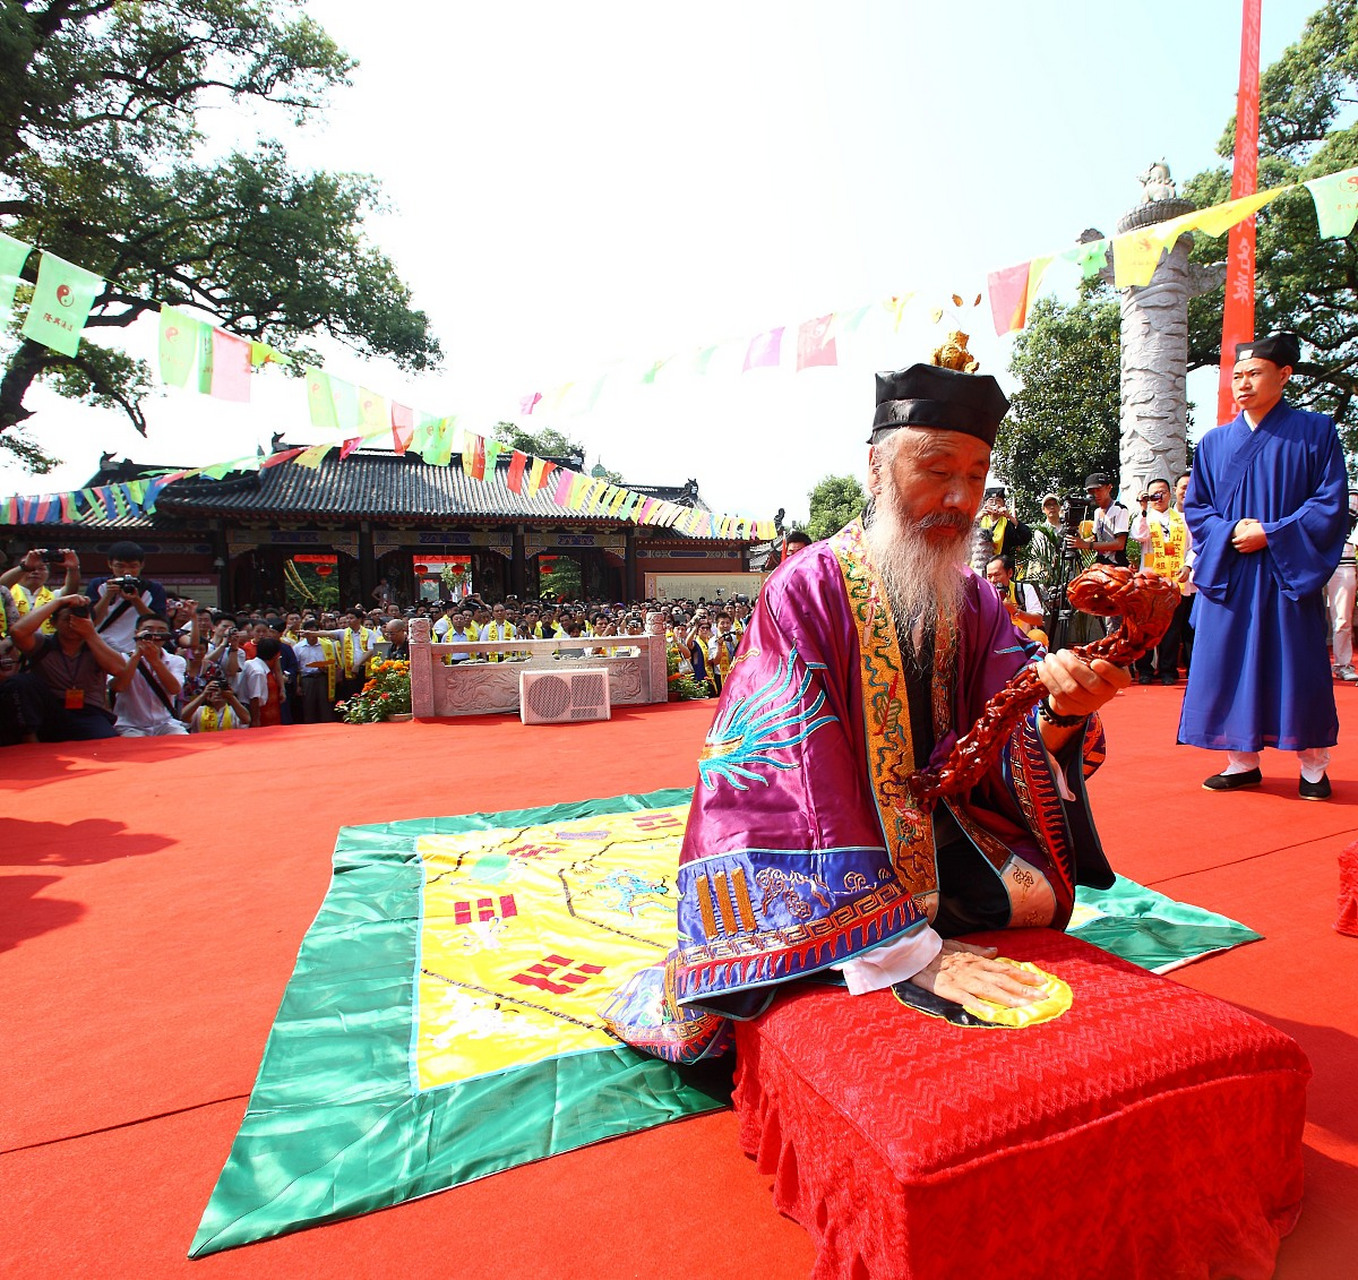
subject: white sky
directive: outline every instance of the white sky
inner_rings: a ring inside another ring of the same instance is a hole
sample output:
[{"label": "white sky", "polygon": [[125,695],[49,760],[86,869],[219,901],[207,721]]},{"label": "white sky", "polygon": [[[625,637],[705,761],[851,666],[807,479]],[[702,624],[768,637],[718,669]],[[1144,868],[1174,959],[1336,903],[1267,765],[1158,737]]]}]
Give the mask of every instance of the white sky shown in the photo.
[{"label": "white sky", "polygon": [[[724,0],[720,3],[465,3],[460,0],[311,0],[307,9],[361,64],[320,125],[298,132],[280,118],[219,108],[202,119],[210,136],[249,143],[257,128],[280,130],[298,163],[377,176],[391,208],[370,221],[371,236],[396,262],[447,353],[443,371],[417,380],[335,348],[329,371],[480,431],[517,414],[520,397],[618,369],[589,413],[535,411],[527,426],[557,426],[634,484],[679,483],[693,475],[713,510],[752,516],[806,516],[808,492],[824,474],[863,473],[875,370],[913,362],[939,341],[929,313],[955,292],[971,303],[991,271],[1070,244],[1086,226],[1107,232],[1141,197],[1136,175],[1163,155],[1180,182],[1215,161],[1213,149],[1235,105],[1241,0],[1069,4],[1068,0],[975,0],[967,5],[907,0]],[[248,407],[166,389],[157,395],[145,441],[118,415],[34,394],[31,433],[66,463],[47,478],[0,466],[0,493],[57,492],[84,484],[104,448],[145,463],[201,465],[248,453],[279,429],[295,444],[325,439],[309,425],[302,385],[268,370]],[[791,372],[798,323],[913,290],[899,334],[884,319],[839,342],[841,367]],[[943,326],[966,328],[985,370],[1004,376],[1011,341],[995,339],[988,302],[944,315]],[[1295,39],[1320,0],[1264,0],[1263,65]],[[783,369],[737,372],[750,336],[786,324]],[[646,365],[732,338],[706,376],[675,365],[641,386]],[[1213,415],[1214,376],[1191,379],[1202,428]],[[153,320],[131,343],[152,349]],[[1072,297],[1073,275],[1047,286]]]}]

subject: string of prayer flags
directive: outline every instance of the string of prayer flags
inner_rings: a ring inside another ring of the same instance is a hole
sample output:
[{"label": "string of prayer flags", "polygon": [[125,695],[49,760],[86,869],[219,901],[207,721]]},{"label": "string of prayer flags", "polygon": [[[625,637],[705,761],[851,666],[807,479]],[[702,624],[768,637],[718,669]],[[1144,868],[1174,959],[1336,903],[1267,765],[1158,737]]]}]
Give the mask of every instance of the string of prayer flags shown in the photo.
[{"label": "string of prayer flags", "polygon": [[781,344],[784,327],[779,327],[756,336],[751,340],[747,349],[742,372],[761,367],[776,367],[780,364]]},{"label": "string of prayer flags", "polygon": [[[308,450],[300,446],[279,451],[260,461],[258,465],[261,470],[271,468],[296,459]],[[229,470],[236,468],[231,464],[227,464]]]},{"label": "string of prayer flags", "polygon": [[340,460],[346,458],[358,450],[359,447],[364,443],[365,437],[361,436],[356,436],[345,440],[341,445],[339,455]]},{"label": "string of prayer flags", "polygon": [[499,455],[507,447],[500,440],[487,436],[484,440],[485,462],[485,475],[493,478],[495,474]]},{"label": "string of prayer flags", "polygon": [[250,343],[250,361],[252,368],[258,368],[268,363],[275,363],[281,365],[291,365],[291,358],[264,342],[253,340]]},{"label": "string of prayer flags", "polygon": [[834,315],[831,313],[801,324],[798,331],[797,358],[797,370],[818,366],[834,366],[838,364],[836,342],[832,332]]},{"label": "string of prayer flags", "polygon": [[1097,276],[1107,265],[1109,241],[1105,238],[1080,243],[1058,255],[1062,260],[1071,262],[1080,270],[1083,280],[1088,281]]},{"label": "string of prayer flags", "polygon": [[[426,463],[437,466],[449,466],[454,449],[457,430],[455,417],[443,417],[441,418],[426,418],[422,424],[425,434],[421,456]],[[465,444],[463,448],[465,458]]]},{"label": "string of prayer flags", "polygon": [[532,497],[546,487],[553,472],[559,470],[559,465],[553,462],[535,459],[534,464],[535,469],[540,461],[542,465],[542,470],[534,483]]},{"label": "string of prayer flags", "polygon": [[0,322],[12,313],[17,286],[22,280],[22,270],[34,247],[0,232]]},{"label": "string of prayer flags", "polygon": [[998,337],[1023,327],[1026,322],[1030,262],[1025,262],[1011,267],[989,273],[987,280],[995,330]]},{"label": "string of prayer flags", "polygon": [[525,470],[528,462],[528,455],[519,450],[513,449],[505,483],[512,493],[522,494]]},{"label": "string of prayer flags", "polygon": [[84,327],[95,300],[105,287],[105,281],[98,275],[43,250],[40,260],[37,280],[28,313],[22,328],[24,336],[70,357],[76,356]]},{"label": "string of prayer flags", "polygon": [[414,414],[412,409],[393,401],[390,405],[390,412],[393,448],[396,455],[402,455],[410,448],[414,435]]},{"label": "string of prayer flags", "polygon": [[211,353],[210,336],[211,325],[167,304],[162,304],[159,314],[159,335],[158,350],[160,379],[167,385],[186,388],[192,383],[192,389],[203,392],[209,390]]},{"label": "string of prayer flags", "polygon": [[366,388],[360,387],[358,391],[358,426],[371,430],[380,430],[389,424],[389,412],[386,398]]},{"label": "string of prayer flags", "polygon": [[332,443],[327,442],[301,450],[292,460],[299,466],[313,470],[318,469],[326,454],[334,447]]},{"label": "string of prayer flags", "polygon": [[306,370],[306,382],[310,419],[313,427],[353,431],[361,425],[360,416],[359,389],[356,385],[309,365]]},{"label": "string of prayer flags", "polygon": [[464,473],[474,479],[483,480],[486,474],[486,438],[480,435],[469,431],[464,433],[461,454]]},{"label": "string of prayer flags", "polygon": [[334,428],[338,426],[333,398],[330,387],[330,376],[323,371],[312,366],[307,366],[305,370],[305,380],[311,426],[319,428]]},{"label": "string of prayer flags", "polygon": [[1303,184],[1311,196],[1315,206],[1320,236],[1326,238],[1345,238],[1352,232],[1358,219],[1358,170],[1351,169],[1307,181]]},{"label": "string of prayer flags", "polygon": [[250,341],[216,328],[211,328],[211,362],[209,392],[215,397],[240,402],[250,401],[252,371]]}]

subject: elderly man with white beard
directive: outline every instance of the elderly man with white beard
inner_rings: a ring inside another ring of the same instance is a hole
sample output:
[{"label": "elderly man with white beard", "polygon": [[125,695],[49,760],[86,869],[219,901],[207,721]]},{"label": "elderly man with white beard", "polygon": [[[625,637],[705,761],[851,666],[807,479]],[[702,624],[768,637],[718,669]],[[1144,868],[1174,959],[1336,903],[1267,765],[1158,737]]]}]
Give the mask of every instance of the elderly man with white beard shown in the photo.
[{"label": "elderly man with white beard", "polygon": [[[845,983],[853,994],[905,985],[958,1004],[979,999],[1014,1008],[1037,1002],[1046,994],[1042,980],[959,938],[985,929],[1067,926],[1077,883],[1106,887],[1113,881],[1087,806],[1083,781],[1104,756],[1097,710],[1129,682],[1129,673],[1100,660],[1088,664],[1068,651],[1047,654],[1017,632],[995,591],[966,566],[970,530],[985,488],[991,447],[1008,402],[993,378],[979,375],[962,345],[955,368],[923,363],[877,377],[877,401],[868,459],[870,506],[861,518],[779,567],[765,585],[734,662],[704,749],[680,860],[678,942],[668,958],[622,989],[606,1015],[623,1037],[661,1056],[687,1062],[722,1051],[729,1040],[729,1019],[757,1016],[784,982],[816,975]],[[942,760],[992,696],[1029,662],[1034,664],[1047,696],[1005,742],[999,761],[976,787],[923,813],[903,785],[910,772]]]}]

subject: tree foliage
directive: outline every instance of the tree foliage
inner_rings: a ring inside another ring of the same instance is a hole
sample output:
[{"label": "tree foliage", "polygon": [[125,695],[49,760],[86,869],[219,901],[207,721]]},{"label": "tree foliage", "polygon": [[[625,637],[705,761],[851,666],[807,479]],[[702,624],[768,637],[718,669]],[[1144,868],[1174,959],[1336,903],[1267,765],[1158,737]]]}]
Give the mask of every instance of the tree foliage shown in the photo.
[{"label": "tree foliage", "polygon": [[[1288,399],[1334,415],[1351,450],[1358,445],[1358,234],[1342,239],[1320,239],[1312,199],[1303,189],[1277,198],[1257,215],[1256,333],[1294,329],[1315,352],[1298,366]],[[1340,128],[1342,120],[1352,121],[1358,98],[1358,0],[1331,0],[1310,18],[1301,36],[1261,75],[1259,189],[1302,181],[1358,165],[1358,122]],[[1190,302],[1190,369],[1219,363],[1224,291],[1217,289]],[[1185,186],[1184,195],[1203,207],[1230,199],[1230,166],[1224,165],[1196,175]],[[1192,258],[1201,263],[1224,262],[1228,238],[1197,236]],[[1230,120],[1216,149],[1224,157],[1232,156],[1236,121]]]},{"label": "tree foliage", "polygon": [[867,496],[860,482],[854,476],[827,476],[820,481],[809,494],[810,512],[806,530],[814,540],[820,540],[831,536],[860,514],[867,502]]},{"label": "tree foliage", "polygon": [[992,468],[1011,487],[1019,510],[1035,513],[1041,493],[1052,491],[1060,493],[1082,490],[1086,474],[1100,470],[1116,475],[1119,466],[1120,388],[1119,305],[1106,285],[1098,284],[1069,306],[1045,297],[1034,306],[1027,325],[1015,341],[1009,369],[1022,383],[1014,395],[1010,411],[999,428],[992,456]]},{"label": "tree foliage", "polygon": [[[14,336],[0,382],[0,447],[41,466],[38,448],[17,429],[33,413],[24,403],[35,380],[46,379],[63,395],[121,409],[144,431],[143,402],[154,381],[145,364],[97,343],[99,328],[124,328],[163,302],[199,308],[225,329],[307,359],[306,338],[323,332],[364,355],[382,355],[415,372],[439,361],[439,346],[388,258],[364,240],[364,219],[380,204],[376,184],[365,176],[296,171],[276,140],[206,159],[196,114],[211,105],[273,105],[300,123],[320,109],[329,90],[346,83],[353,63],[304,12],[302,0],[27,0],[6,0],[0,20],[0,210],[7,232],[96,272],[108,282],[86,326],[94,335],[73,359]],[[25,269],[30,281],[36,275],[37,253]]]},{"label": "tree foliage", "polygon": [[584,446],[568,437],[556,428],[546,427],[533,431],[524,428],[513,422],[501,421],[494,428],[494,436],[509,447],[534,456],[552,458],[576,458],[582,467],[585,455]]},{"label": "tree foliage", "polygon": [[[578,468],[584,468],[585,447],[556,428],[546,427],[531,432],[513,422],[501,421],[494,428],[494,436],[509,447],[537,457],[568,459]],[[625,481],[620,473],[603,467],[600,462],[591,473],[618,486],[624,485]]]}]

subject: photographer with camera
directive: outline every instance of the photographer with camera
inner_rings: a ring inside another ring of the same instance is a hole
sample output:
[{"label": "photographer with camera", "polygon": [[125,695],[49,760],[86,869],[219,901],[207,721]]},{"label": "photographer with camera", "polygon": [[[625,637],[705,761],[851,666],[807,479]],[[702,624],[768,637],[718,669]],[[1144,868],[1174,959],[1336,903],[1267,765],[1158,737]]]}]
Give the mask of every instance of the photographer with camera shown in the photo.
[{"label": "photographer with camera", "polygon": [[138,544],[128,541],[113,543],[108,552],[109,574],[92,579],[87,590],[94,600],[93,619],[96,631],[113,648],[126,656],[135,648],[134,636],[144,618],[154,615],[165,617],[167,610],[166,591],[160,583],[142,576],[146,554]]},{"label": "photographer with camera", "polygon": [[182,719],[190,733],[223,731],[248,728],[250,724],[250,713],[240,701],[227,681],[215,678],[207,684],[204,690],[189,702],[183,709]]},{"label": "photographer with camera", "polygon": [[[60,595],[70,595],[78,590],[80,575],[80,565],[76,553],[70,548],[30,549],[16,564],[0,576],[0,587],[8,588],[18,616],[22,617],[35,608],[54,600]],[[57,568],[64,568],[64,582],[59,592],[54,592],[48,585],[51,574]],[[50,619],[44,626],[44,634],[55,634],[55,629]]]},{"label": "photographer with camera", "polygon": [[[39,741],[56,742],[117,737],[108,697],[108,677],[122,674],[126,659],[99,636],[92,621],[90,599],[82,595],[60,596],[32,610],[13,627],[12,637],[15,645],[27,658],[29,670],[13,679],[24,682],[17,694],[25,723],[36,731]],[[50,618],[55,623],[56,635],[41,635],[42,624]]]},{"label": "photographer with camera", "polygon": [[973,567],[979,575],[984,576],[986,566],[994,556],[1007,556],[1014,562],[1019,549],[1029,545],[1033,535],[1032,529],[1017,518],[1002,487],[987,489],[974,529],[974,558]]},{"label": "photographer with camera", "polygon": [[113,679],[112,688],[115,695],[116,728],[119,736],[131,737],[185,734],[187,730],[180,720],[174,702],[181,691],[187,670],[187,660],[166,649],[175,639],[168,622],[158,616],[143,619],[134,637],[136,647],[126,660],[123,670]]}]

